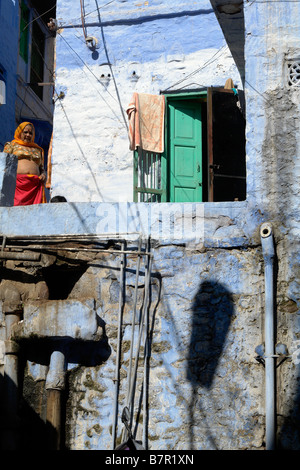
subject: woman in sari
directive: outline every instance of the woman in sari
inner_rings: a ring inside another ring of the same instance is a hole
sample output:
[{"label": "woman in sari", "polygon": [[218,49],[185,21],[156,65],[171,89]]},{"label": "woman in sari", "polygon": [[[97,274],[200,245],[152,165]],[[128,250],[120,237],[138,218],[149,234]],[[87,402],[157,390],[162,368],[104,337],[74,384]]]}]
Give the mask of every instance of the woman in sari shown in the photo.
[{"label": "woman in sari", "polygon": [[14,201],[14,206],[37,204],[46,202],[44,187],[44,185],[46,178],[46,174],[43,166],[44,162],[44,150],[34,142],[35,134],[35,127],[29,122],[22,122],[17,128],[14,136],[14,140],[5,144],[3,151],[4,152],[16,155],[18,159],[16,186]]}]

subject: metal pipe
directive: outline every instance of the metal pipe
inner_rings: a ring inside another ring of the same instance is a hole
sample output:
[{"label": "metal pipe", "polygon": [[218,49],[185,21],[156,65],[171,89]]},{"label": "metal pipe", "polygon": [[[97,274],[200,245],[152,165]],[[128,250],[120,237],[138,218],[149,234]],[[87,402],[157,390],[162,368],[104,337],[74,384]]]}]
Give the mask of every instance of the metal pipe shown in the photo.
[{"label": "metal pipe", "polygon": [[107,233],[97,234],[93,233],[77,234],[66,234],[46,235],[48,234],[42,235],[8,235],[2,234],[3,239],[16,240],[24,240],[29,241],[42,240],[46,240],[50,241],[51,240],[55,241],[64,240],[78,240],[76,239],[84,240],[82,239],[91,240],[98,240],[96,239],[108,240],[125,241],[125,237],[135,235],[139,235],[139,232],[120,232],[116,233]]},{"label": "metal pipe", "polygon": [[[76,252],[80,251],[95,252],[101,252],[105,254],[126,254],[138,256],[143,255],[151,255],[147,252],[138,251],[134,250],[124,250],[126,251],[118,250],[102,249],[94,248],[90,248],[78,247],[74,248],[58,246],[54,247],[43,244],[44,245],[38,246],[26,246],[28,247],[21,246],[7,245],[6,249],[7,248],[11,249],[26,250],[38,250],[40,251],[44,249],[48,250],[57,251],[71,251]],[[10,254],[15,252],[2,252]],[[32,260],[37,259],[36,257]],[[0,254],[1,257],[1,251]],[[24,259],[26,258],[21,258]]]},{"label": "metal pipe", "polygon": [[47,400],[47,410],[46,421],[48,429],[48,450],[60,450],[61,430],[61,396],[65,388],[65,381],[66,361],[64,352],[59,350],[52,352],[50,359],[49,369],[46,380]]},{"label": "metal pipe", "polygon": [[276,446],[275,391],[275,353],[274,322],[274,263],[275,253],[272,226],[264,222],[261,227],[260,233],[265,267],[265,401],[266,423],[266,450],[274,450]]},{"label": "metal pipe", "polygon": [[[135,326],[137,306],[137,297],[138,291],[139,275],[141,259],[141,248],[142,242],[141,238],[139,239],[138,250],[139,254],[136,269],[135,289],[134,294],[134,300],[132,320],[131,344],[130,353],[129,366],[128,377],[128,381],[127,398],[126,405],[130,412],[130,417],[129,426],[131,430],[133,418],[133,407],[130,406],[129,400],[129,396],[132,377],[132,370],[133,352],[134,346]],[[128,431],[124,428],[124,433],[125,439],[128,435]]]},{"label": "metal pipe", "polygon": [[[131,381],[128,402],[132,405],[135,387],[135,381],[137,372],[139,357],[139,353],[141,341],[141,339],[143,331],[143,327],[146,310],[146,305],[148,305],[148,297],[150,278],[150,266],[149,269],[147,273],[146,274],[145,285],[144,304],[142,312],[142,317],[140,321],[139,335],[136,347],[135,365],[134,366],[133,380]],[[150,262],[151,260],[153,258],[150,258]]]},{"label": "metal pipe", "polygon": [[[139,353],[141,341],[146,314],[148,307],[149,292],[150,288],[151,278],[151,273],[152,257],[148,257],[149,265],[148,263],[148,268],[145,272],[145,284],[144,303],[142,311],[142,315],[140,320],[139,335],[136,347],[136,354],[135,358],[134,371],[130,386],[130,389],[128,397],[128,402],[133,410],[134,404],[134,400],[135,388],[139,358]],[[145,438],[145,434],[143,430],[143,435]],[[143,419],[145,419],[145,415]],[[145,420],[144,424],[145,427]],[[146,443],[143,444],[146,445]],[[146,356],[146,351],[145,354]]]},{"label": "metal pipe", "polygon": [[144,322],[145,334],[144,357],[144,369],[143,392],[143,446],[146,451],[148,448],[147,430],[148,428],[148,373],[149,351],[150,346],[149,343],[149,308],[148,301],[150,293],[151,281],[151,258],[148,258],[147,275],[148,283],[148,287],[147,300],[145,306],[145,317]]},{"label": "metal pipe", "polygon": [[[115,392],[113,410],[113,423],[112,436],[113,440],[112,445],[112,449],[115,449],[116,443],[116,435],[118,416],[118,400],[119,388],[120,366],[121,340],[122,332],[122,321],[124,298],[124,279],[125,267],[126,255],[123,253],[121,261],[120,270],[120,280],[119,303],[118,326],[117,348],[116,359],[115,376],[114,380]],[[124,251],[124,243],[122,243],[122,251]]]},{"label": "metal pipe", "polygon": [[37,261],[41,260],[40,259],[41,255],[40,253],[32,253],[14,252],[6,252],[2,251],[4,252],[0,252],[0,259],[17,260]]},{"label": "metal pipe", "polygon": [[5,312],[6,337],[5,348],[4,381],[5,385],[4,389],[5,417],[6,424],[3,436],[2,443],[4,450],[17,450],[18,446],[18,438],[17,434],[18,422],[18,357],[19,347],[17,343],[11,339],[12,329],[13,325],[20,321],[21,317],[21,311],[12,311],[10,312]]}]

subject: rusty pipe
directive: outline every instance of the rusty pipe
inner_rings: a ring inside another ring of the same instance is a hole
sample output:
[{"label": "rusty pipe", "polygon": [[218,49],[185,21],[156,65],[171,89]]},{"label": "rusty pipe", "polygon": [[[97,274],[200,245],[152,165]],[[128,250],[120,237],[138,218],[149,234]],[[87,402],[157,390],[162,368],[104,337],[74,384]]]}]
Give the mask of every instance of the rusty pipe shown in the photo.
[{"label": "rusty pipe", "polygon": [[62,394],[65,388],[65,381],[66,361],[64,352],[58,350],[51,353],[49,368],[46,380],[47,400],[47,407],[46,422],[48,430],[48,450],[60,450],[61,432],[61,402]]},{"label": "rusty pipe", "polygon": [[5,429],[3,436],[2,443],[4,450],[17,450],[18,446],[18,357],[19,347],[17,343],[11,339],[11,333],[13,325],[19,322],[21,318],[21,312],[19,311],[5,312],[6,337],[5,344],[4,385]]}]

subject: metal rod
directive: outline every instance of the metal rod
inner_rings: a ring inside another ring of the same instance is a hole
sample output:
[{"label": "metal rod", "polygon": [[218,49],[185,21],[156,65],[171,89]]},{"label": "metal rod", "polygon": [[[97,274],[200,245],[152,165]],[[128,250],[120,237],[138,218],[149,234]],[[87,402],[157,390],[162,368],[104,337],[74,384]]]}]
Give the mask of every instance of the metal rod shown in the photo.
[{"label": "metal rod", "polygon": [[145,315],[144,326],[145,334],[144,357],[144,373],[143,394],[143,446],[146,451],[148,447],[147,438],[147,433],[148,411],[148,370],[149,348],[149,315],[148,302],[150,290],[151,272],[151,259],[148,259],[147,273],[149,270],[148,283],[149,281],[148,290],[147,302],[145,306]]},{"label": "metal rod", "polygon": [[139,357],[139,352],[143,330],[143,325],[146,313],[148,307],[148,303],[149,289],[151,278],[151,270],[152,256],[149,259],[149,268],[146,273],[145,280],[145,290],[144,303],[142,313],[142,317],[140,321],[139,335],[138,340],[136,347],[136,354],[135,359],[133,379],[131,383],[128,404],[129,402],[133,408],[135,387],[135,383],[137,374],[138,363]]},{"label": "metal rod", "polygon": [[265,397],[266,419],[266,450],[274,450],[276,446],[276,423],[275,400],[275,355],[274,320],[274,276],[273,278],[275,250],[274,248],[272,227],[268,224],[263,224],[261,227],[261,238],[265,267]]},{"label": "metal rod", "polygon": [[[6,248],[20,250],[40,250],[45,249],[55,251],[61,250],[62,251],[82,251],[95,252],[99,252],[107,254],[118,254],[141,255],[146,255],[151,256],[153,255],[149,252],[125,250],[115,250],[91,248],[73,247],[74,248],[66,247],[48,247],[47,245],[26,247],[13,245],[7,245]],[[2,252],[5,253],[13,253],[11,252]],[[2,254],[0,251],[0,258]]]},{"label": "metal rod", "polygon": [[[131,337],[130,354],[128,372],[128,381],[127,392],[126,405],[130,413],[129,428],[131,429],[133,418],[133,410],[129,402],[129,395],[132,377],[132,371],[133,351],[134,347],[135,325],[136,317],[137,301],[137,297],[139,277],[140,263],[141,259],[141,255],[139,253],[136,269],[136,274],[134,295],[133,310],[131,322],[132,331],[131,332]],[[124,426],[122,434],[122,441],[126,440],[128,436],[128,430]],[[142,254],[141,250],[142,238],[139,239],[138,250]]]},{"label": "metal rod", "polygon": [[[132,375],[132,371],[133,351],[134,346],[135,326],[136,317],[137,303],[138,284],[139,280],[139,273],[140,267],[141,257],[139,254],[136,269],[135,291],[134,292],[134,302],[132,320],[131,346],[129,364],[128,385],[127,402],[127,406],[128,406],[131,413],[131,418],[130,425],[132,425],[132,421],[133,409],[130,409],[129,398],[130,387]],[[141,252],[141,238],[139,241],[139,252]]]},{"label": "metal rod", "polygon": [[87,233],[83,234],[74,234],[38,235],[13,235],[9,236],[4,234],[1,236],[9,240],[13,239],[24,240],[32,240],[41,239],[45,240],[50,239],[78,239],[82,238],[95,239],[102,238],[111,240],[115,238],[116,240],[121,241],[119,236],[137,235],[141,234],[138,232],[119,232],[118,234],[114,233],[96,234]]},{"label": "metal rod", "polygon": [[[126,259],[125,252],[123,254],[120,266],[120,281],[119,304],[118,327],[117,347],[116,358],[115,377],[114,382],[115,388],[115,392],[113,412],[113,428],[112,433],[113,441],[112,445],[113,445],[112,449],[115,449],[116,443],[116,438],[118,415],[118,397],[119,391],[120,369],[121,341],[122,329],[122,321],[124,298],[124,281],[125,265]],[[122,245],[122,251],[124,252],[124,242]]]}]

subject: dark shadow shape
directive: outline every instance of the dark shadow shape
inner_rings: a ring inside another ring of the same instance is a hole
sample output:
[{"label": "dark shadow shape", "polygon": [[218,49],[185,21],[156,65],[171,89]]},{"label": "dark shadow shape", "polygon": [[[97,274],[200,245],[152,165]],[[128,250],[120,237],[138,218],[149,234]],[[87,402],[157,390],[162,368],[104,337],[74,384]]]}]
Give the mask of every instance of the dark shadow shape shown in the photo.
[{"label": "dark shadow shape", "polygon": [[285,418],[281,427],[278,433],[278,450],[300,450],[300,365],[297,368],[297,381],[295,398],[293,406],[290,411],[289,415]]},{"label": "dark shadow shape", "polygon": [[[19,341],[20,350],[18,368],[19,373],[18,386],[18,405],[14,403],[10,406],[9,398],[15,396],[16,386],[9,380],[4,381],[0,374],[0,450],[56,450],[48,447],[52,437],[56,435],[56,431],[50,423],[46,422],[47,394],[45,387],[45,380],[35,381],[25,374],[27,361],[38,364],[48,366],[50,362],[50,358],[53,351],[63,351],[66,357],[66,363],[89,367],[100,365],[109,359],[111,351],[105,331],[105,322],[98,316],[98,325],[103,328],[103,335],[100,341],[86,341],[74,340],[68,337],[56,337],[52,339],[31,338]],[[67,412],[66,408],[69,392],[69,385],[66,377],[66,389],[62,392],[61,411],[61,435],[60,450],[67,450],[65,439],[65,421]],[[10,423],[11,411],[18,406],[17,412],[17,423]]]},{"label": "dark shadow shape", "polygon": [[105,323],[102,319],[98,317],[98,324],[103,330],[103,335],[101,339],[97,341],[86,341],[69,337],[38,338],[24,339],[19,342],[20,346],[22,349],[22,355],[26,360],[43,365],[48,365],[50,362],[50,357],[53,351],[62,351],[65,355],[67,364],[80,364],[80,366],[92,367],[103,364],[109,357],[111,353],[111,349],[109,345],[107,336],[105,330]]},{"label": "dark shadow shape", "polygon": [[64,265],[60,266],[52,265],[49,267],[42,269],[44,279],[48,287],[49,293],[49,300],[67,299],[75,284],[80,279],[87,269],[87,265],[70,267],[69,265]]},{"label": "dark shadow shape", "polygon": [[50,199],[50,203],[54,203],[67,202],[67,200],[64,196],[60,196],[58,195],[56,196],[55,196]]},{"label": "dark shadow shape", "polygon": [[[193,316],[192,321],[192,330],[188,355],[188,359],[186,376],[193,386],[193,391],[189,408],[190,412],[189,418],[191,449],[194,447],[194,433],[193,429],[195,425],[194,414],[194,410],[195,406],[201,407],[201,399],[197,389],[200,387],[211,388],[213,380],[218,364],[220,358],[222,354],[226,338],[232,319],[234,311],[233,305],[232,294],[222,284],[212,281],[206,281],[201,283],[198,291],[194,299],[192,307]],[[214,437],[209,435],[209,439],[214,447],[216,448]],[[202,411],[203,420],[205,420],[205,413]],[[203,428],[207,428],[204,422]]]},{"label": "dark shadow shape", "polygon": [[0,275],[1,281],[14,281],[26,284],[35,284],[39,281],[43,280],[42,276],[39,277],[35,274],[32,275],[25,272],[21,270],[14,269],[10,269],[2,266],[1,268],[0,266]]},{"label": "dark shadow shape", "polygon": [[[190,10],[186,10],[179,12],[163,14],[158,14],[143,16],[136,18],[132,18],[126,19],[126,18],[114,20],[102,21],[99,15],[99,22],[94,22],[86,23],[86,27],[101,27],[101,28],[109,26],[125,26],[140,25],[144,23],[150,22],[154,22],[159,20],[170,19],[170,20],[187,16],[192,17],[202,15],[210,15],[214,12],[212,8],[206,8],[208,9]],[[99,11],[98,3],[96,0],[96,4]]]},{"label": "dark shadow shape", "polygon": [[98,60],[99,56],[99,52],[94,50],[92,53],[92,59],[94,60]]},{"label": "dark shadow shape", "polygon": [[232,295],[227,289],[217,282],[205,282],[201,284],[193,303],[192,312],[193,310],[192,330],[188,358],[188,363],[187,378],[195,387],[200,386],[210,388],[220,356],[221,356],[227,333],[230,326],[233,313],[233,306]]},{"label": "dark shadow shape", "polygon": [[[47,450],[47,437],[53,430],[52,426],[43,419],[29,404],[27,400],[26,393],[23,396],[23,381],[21,377],[17,391],[16,386],[9,377],[0,375],[0,420],[1,424],[0,431],[0,450],[5,451],[36,450]],[[42,395],[44,392],[40,390],[41,394],[36,389],[35,383],[35,396],[28,390],[27,394],[30,398],[31,402],[44,401]]]}]

